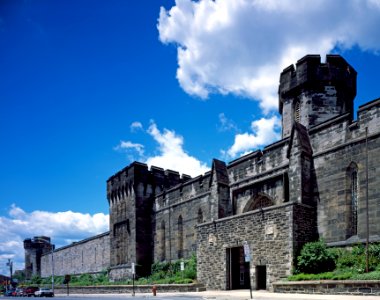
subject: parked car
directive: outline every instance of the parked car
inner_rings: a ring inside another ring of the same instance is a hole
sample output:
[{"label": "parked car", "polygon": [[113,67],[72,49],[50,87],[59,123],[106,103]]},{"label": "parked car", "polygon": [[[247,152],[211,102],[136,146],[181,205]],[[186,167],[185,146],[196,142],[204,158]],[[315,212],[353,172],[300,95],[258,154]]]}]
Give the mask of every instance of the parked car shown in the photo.
[{"label": "parked car", "polygon": [[14,297],[15,296],[20,297],[24,296],[24,289],[22,288],[16,288],[15,293]]},{"label": "parked car", "polygon": [[24,296],[28,296],[29,297],[34,296],[34,293],[39,289],[38,287],[30,286],[28,288],[27,286],[24,290]]},{"label": "parked car", "polygon": [[13,289],[8,289],[4,294],[4,296],[12,296],[12,294],[13,294],[15,290]]},{"label": "parked car", "polygon": [[36,291],[35,291],[34,295],[37,297],[53,297],[54,295],[53,291],[49,288],[40,288]]}]

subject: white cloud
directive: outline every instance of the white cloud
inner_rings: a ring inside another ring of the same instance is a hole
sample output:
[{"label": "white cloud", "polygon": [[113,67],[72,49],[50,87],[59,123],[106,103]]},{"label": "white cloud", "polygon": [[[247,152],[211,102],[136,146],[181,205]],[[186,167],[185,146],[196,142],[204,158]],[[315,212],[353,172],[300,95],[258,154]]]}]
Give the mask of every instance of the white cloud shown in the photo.
[{"label": "white cloud", "polygon": [[156,124],[152,123],[149,128],[148,132],[158,144],[159,155],[149,157],[145,162],[150,166],[155,166],[173,170],[192,176],[196,176],[204,173],[209,170],[206,164],[200,161],[196,158],[187,154],[183,148],[183,137],[170,130],[166,129],[162,132],[158,129]]},{"label": "white cloud", "polygon": [[[78,213],[70,211],[53,213],[54,212],[40,211],[26,212],[15,205],[12,205],[8,213],[8,217],[4,216],[0,216],[0,261],[4,261],[10,257],[13,261],[15,270],[24,268],[24,257],[23,240],[27,238],[31,238],[35,236],[43,235],[51,237],[53,243],[58,247],[66,245],[68,240],[73,240],[77,241],[109,230],[109,216],[102,213],[98,213],[93,215]],[[5,264],[0,264],[0,274],[9,274],[9,269],[6,268]]]},{"label": "white cloud", "polygon": [[237,157],[239,155],[243,155],[261,146],[267,145],[277,140],[281,137],[279,129],[280,129],[281,123],[278,117],[274,116],[270,118],[263,118],[256,120],[251,123],[251,127],[252,133],[247,133],[237,134],[235,137],[234,144],[226,151],[222,151],[222,153],[227,154],[228,157],[233,158]]},{"label": "white cloud", "polygon": [[142,130],[143,128],[142,124],[140,122],[136,121],[132,123],[130,127],[131,132],[134,132],[138,130]]},{"label": "white cloud", "polygon": [[282,69],[295,62],[306,54],[320,53],[323,57],[337,46],[343,49],[357,45],[363,50],[376,51],[380,49],[380,36],[377,31],[380,26],[380,0],[333,0],[299,0],[295,6],[293,0],[203,0],[198,1],[184,0],[176,0],[176,4],[169,10],[161,8],[158,24],[159,36],[162,43],[174,43],[178,48],[178,62],[177,77],[182,88],[189,94],[205,98],[211,93],[232,94],[244,96],[258,100],[265,113],[277,108],[277,99],[278,77]]},{"label": "white cloud", "polygon": [[114,146],[114,150],[122,151],[126,151],[127,152],[131,150],[133,150],[137,152],[140,156],[143,156],[144,152],[144,147],[142,144],[134,143],[133,143],[129,141],[121,141],[115,148]]}]

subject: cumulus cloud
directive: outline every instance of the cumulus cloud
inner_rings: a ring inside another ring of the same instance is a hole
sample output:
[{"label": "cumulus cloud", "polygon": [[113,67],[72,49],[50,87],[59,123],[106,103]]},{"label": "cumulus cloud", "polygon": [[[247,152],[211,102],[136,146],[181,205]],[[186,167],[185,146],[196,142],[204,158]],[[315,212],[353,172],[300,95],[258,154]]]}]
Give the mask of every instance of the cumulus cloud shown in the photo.
[{"label": "cumulus cloud", "polygon": [[155,156],[149,157],[146,161],[147,164],[177,171],[187,174],[191,176],[196,176],[204,173],[209,170],[206,164],[201,162],[201,161],[185,152],[183,148],[183,137],[170,130],[164,129],[162,133],[158,128],[154,122],[149,126],[148,132],[158,144],[158,148],[159,154]]},{"label": "cumulus cloud", "polygon": [[161,7],[158,23],[159,37],[164,44],[174,43],[177,47],[177,57],[178,61],[177,78],[181,86],[187,93],[206,99],[210,93],[233,94],[257,100],[266,114],[277,107],[278,75],[282,69],[293,63],[306,54],[320,54],[324,56],[335,48],[348,49],[355,45],[365,51],[378,51],[380,47],[380,36],[377,31],[380,26],[380,0],[333,0],[299,0],[295,6],[293,0],[203,0],[197,1],[187,0],[175,0],[175,6],[167,10]]},{"label": "cumulus cloud", "polygon": [[[4,261],[10,258],[14,263],[14,270],[20,269],[24,269],[24,257],[23,240],[27,238],[31,238],[35,236],[43,235],[51,237],[53,243],[58,247],[66,245],[72,241],[78,241],[83,239],[109,230],[109,216],[102,213],[98,213],[93,215],[74,212],[70,211],[52,213],[54,212],[41,211],[25,212],[22,208],[12,205],[8,212],[8,216],[0,216],[0,261]],[[5,265],[0,264],[0,274],[10,274]]]},{"label": "cumulus cloud", "polygon": [[[173,130],[171,130],[164,128],[162,132],[157,128],[156,122],[152,121],[145,133],[149,135],[157,144],[156,153],[144,153],[144,145],[138,143],[134,143],[130,141],[121,141],[119,145],[113,148],[118,151],[121,150],[127,152],[129,161],[138,160],[147,164],[150,166],[155,166],[180,172],[180,173],[192,176],[197,176],[204,173],[209,170],[207,165],[196,158],[187,153],[184,148],[184,138]],[[137,154],[137,160],[136,158],[134,154]]]},{"label": "cumulus cloud", "polygon": [[239,155],[243,155],[261,146],[267,145],[275,141],[280,139],[281,135],[280,134],[281,123],[279,117],[274,116],[270,118],[263,118],[256,120],[251,123],[251,132],[247,132],[240,134],[235,135],[234,144],[226,151],[222,151],[222,154],[224,154],[228,157],[233,158],[237,157]]}]

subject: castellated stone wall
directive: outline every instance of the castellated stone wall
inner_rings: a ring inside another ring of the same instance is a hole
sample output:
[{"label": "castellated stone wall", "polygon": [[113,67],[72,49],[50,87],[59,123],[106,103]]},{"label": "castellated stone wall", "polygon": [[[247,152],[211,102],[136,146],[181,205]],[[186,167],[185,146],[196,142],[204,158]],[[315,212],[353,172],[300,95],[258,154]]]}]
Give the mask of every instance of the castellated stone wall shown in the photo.
[{"label": "castellated stone wall", "polygon": [[[74,274],[91,273],[96,273],[107,270],[109,268],[110,260],[110,247],[109,232],[108,232],[89,238],[55,250],[53,259],[54,261],[54,274],[57,276],[63,276],[67,274],[74,275]],[[41,261],[41,277],[49,277],[52,273],[52,254],[50,253],[42,256]]]},{"label": "castellated stone wall", "polygon": [[[314,164],[316,180],[314,186],[314,196],[318,204],[318,226],[320,235],[330,244],[349,244],[366,240],[366,205],[367,177],[366,161],[367,157],[365,131],[368,127],[368,191],[369,213],[369,234],[371,240],[379,240],[380,224],[377,220],[380,213],[379,201],[380,195],[379,183],[380,173],[380,126],[380,99],[378,99],[359,107],[357,121],[352,122],[348,114],[341,116],[314,128],[309,132],[314,150]],[[357,219],[355,224],[353,218],[355,208],[352,203],[352,174],[355,170],[357,174]]]},{"label": "castellated stone wall", "polygon": [[[265,195],[271,201],[271,205],[279,205],[289,200],[288,189],[288,178],[287,173],[289,162],[287,156],[287,146],[290,139],[286,139],[268,146],[261,151],[257,151],[231,162],[228,166],[228,171],[232,200],[233,210],[233,214],[239,214],[253,209],[249,206],[257,197]],[[264,203],[258,203],[257,205],[264,205]]]},{"label": "castellated stone wall", "polygon": [[313,220],[314,208],[301,204],[288,203],[278,206],[261,209],[199,225],[197,228],[198,244],[197,254],[198,280],[209,289],[227,290],[231,288],[229,280],[234,280],[229,276],[240,276],[230,271],[234,263],[228,260],[228,250],[243,246],[243,240],[249,244],[251,260],[250,265],[251,282],[252,288],[256,290],[256,267],[265,265],[267,269],[266,284],[268,289],[272,290],[272,283],[289,276],[292,269],[294,259],[301,246],[306,242],[304,238],[311,239],[315,237]]},{"label": "castellated stone wall", "polygon": [[211,220],[212,203],[211,198],[212,192],[210,188],[210,172],[204,176],[200,176],[189,181],[178,187],[169,190],[165,193],[158,196],[155,202],[155,223],[154,246],[154,261],[170,261],[190,257],[196,250],[196,233],[195,228],[197,224]]}]

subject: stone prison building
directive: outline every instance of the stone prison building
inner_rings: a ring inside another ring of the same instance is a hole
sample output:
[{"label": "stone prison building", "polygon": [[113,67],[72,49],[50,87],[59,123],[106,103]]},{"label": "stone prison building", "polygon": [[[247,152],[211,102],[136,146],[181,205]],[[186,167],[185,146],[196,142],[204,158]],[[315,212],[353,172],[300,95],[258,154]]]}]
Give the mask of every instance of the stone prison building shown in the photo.
[{"label": "stone prison building", "polygon": [[[169,261],[187,258],[196,252],[197,260],[197,280],[207,288],[225,290],[247,288],[251,279],[252,288],[272,290],[273,283],[290,275],[301,247],[307,242],[323,238],[329,246],[347,246],[366,241],[368,219],[369,225],[369,238],[371,242],[380,240],[380,98],[360,106],[354,119],[354,99],[356,95],[356,71],[340,55],[327,55],[324,63],[318,55],[307,55],[281,72],[278,94],[279,98],[279,112],[282,117],[282,136],[281,140],[228,163],[214,159],[210,171],[194,178],[168,170],[135,162],[116,173],[107,180],[107,198],[109,203],[110,221],[109,232],[54,250],[54,267],[56,275],[75,274],[108,270],[110,278],[117,281],[131,276],[131,263],[136,263],[137,276],[149,275],[152,262]],[[41,255],[41,276],[51,276],[51,251]],[[249,245],[251,263],[245,262],[243,244]]]}]

